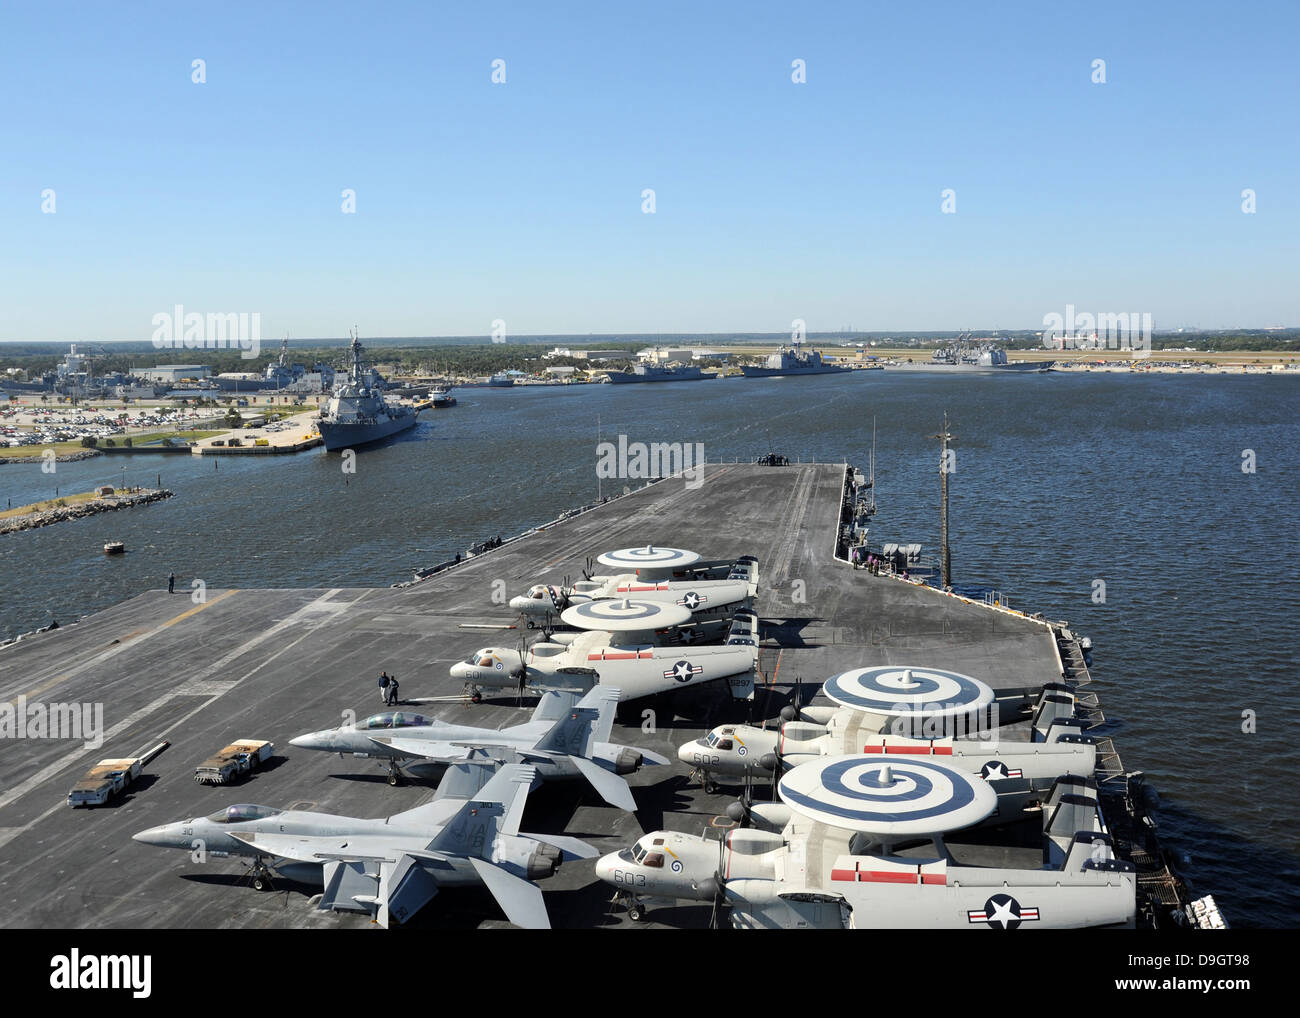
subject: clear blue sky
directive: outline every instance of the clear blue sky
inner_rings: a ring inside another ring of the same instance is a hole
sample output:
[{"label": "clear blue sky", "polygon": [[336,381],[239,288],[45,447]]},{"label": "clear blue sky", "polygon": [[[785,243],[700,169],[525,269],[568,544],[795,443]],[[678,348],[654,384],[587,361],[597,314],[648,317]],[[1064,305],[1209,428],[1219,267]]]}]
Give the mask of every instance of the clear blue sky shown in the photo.
[{"label": "clear blue sky", "polygon": [[[484,334],[501,318],[511,333],[784,331],[795,317],[821,329],[1038,328],[1049,311],[1151,311],[1157,328],[1300,325],[1300,87],[1296,67],[1300,4],[1278,3],[789,3],[525,4],[500,1],[468,4],[7,3],[0,10],[0,340],[148,340],[157,311],[262,312],[263,337],[342,336],[355,321],[365,336]],[[1257,214],[1241,213],[1242,189],[1257,191]],[[356,189],[356,215],[341,213],[342,189]],[[941,213],[942,189],[956,190],[956,215]],[[655,189],[657,213],[642,214],[642,189]],[[191,83],[193,59],[206,60],[206,84]],[[807,84],[791,83],[794,59],[806,60]],[[43,189],[56,191],[56,214],[41,213]],[[506,84],[490,82],[495,58],[506,60]],[[1095,58],[1106,60],[1106,84],[1091,83]]]}]

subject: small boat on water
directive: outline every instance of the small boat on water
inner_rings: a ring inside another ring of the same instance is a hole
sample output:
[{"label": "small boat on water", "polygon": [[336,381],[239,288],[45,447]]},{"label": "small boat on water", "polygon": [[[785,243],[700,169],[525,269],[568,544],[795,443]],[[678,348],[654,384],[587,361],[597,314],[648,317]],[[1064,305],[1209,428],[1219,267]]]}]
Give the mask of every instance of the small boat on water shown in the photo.
[{"label": "small boat on water", "polygon": [[106,555],[124,554],[125,550],[125,544],[121,541],[111,541],[104,544],[103,549]]}]

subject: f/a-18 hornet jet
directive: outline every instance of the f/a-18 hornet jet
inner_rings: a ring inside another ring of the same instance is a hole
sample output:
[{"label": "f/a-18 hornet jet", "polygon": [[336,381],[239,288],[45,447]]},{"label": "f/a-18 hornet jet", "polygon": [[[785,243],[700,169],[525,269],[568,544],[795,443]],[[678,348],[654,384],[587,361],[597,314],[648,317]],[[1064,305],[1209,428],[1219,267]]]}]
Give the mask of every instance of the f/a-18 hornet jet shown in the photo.
[{"label": "f/a-18 hornet jet", "polygon": [[583,696],[576,691],[544,691],[530,721],[502,730],[453,724],[407,712],[386,712],[353,724],[302,735],[290,740],[291,746],[379,759],[388,764],[390,784],[396,784],[402,771],[421,778],[438,774],[449,762],[461,760],[477,749],[531,765],[542,780],[583,778],[610,804],[631,812],[638,808],[624,776],[634,772],[644,763],[667,764],[670,760],[652,752],[609,742],[620,691],[600,684]]},{"label": "f/a-18 hornet jet", "polygon": [[138,842],[192,852],[200,846],[207,855],[252,857],[253,887],[264,889],[272,871],[289,879],[324,885],[317,908],[366,912],[384,928],[393,920],[404,922],[445,887],[483,883],[513,924],[527,928],[550,928],[542,893],[533,880],[554,874],[563,858],[590,858],[597,853],[591,846],[574,838],[519,832],[529,788],[537,776],[533,768],[516,764],[504,765],[484,784],[481,779],[497,765],[477,762],[458,765],[459,773],[427,804],[387,818],[365,819],[252,805],[234,805],[213,815],[155,827],[134,835]]}]

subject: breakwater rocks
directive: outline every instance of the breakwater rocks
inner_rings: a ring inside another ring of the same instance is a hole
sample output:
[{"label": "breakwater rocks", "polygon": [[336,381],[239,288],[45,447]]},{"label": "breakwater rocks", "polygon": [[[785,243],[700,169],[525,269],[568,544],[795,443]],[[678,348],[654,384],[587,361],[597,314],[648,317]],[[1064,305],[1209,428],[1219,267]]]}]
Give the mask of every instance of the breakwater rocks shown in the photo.
[{"label": "breakwater rocks", "polygon": [[[55,455],[53,462],[64,463],[73,462],[93,458],[103,454],[99,449],[85,449],[77,452]],[[25,463],[29,464],[38,463],[42,461],[40,456],[6,457],[0,454],[0,465],[12,463]]]},{"label": "breakwater rocks", "polygon": [[21,516],[0,520],[0,534],[22,531],[101,513],[159,501],[173,496],[175,492],[165,489],[143,489],[97,498],[84,502],[61,506],[55,506]]}]

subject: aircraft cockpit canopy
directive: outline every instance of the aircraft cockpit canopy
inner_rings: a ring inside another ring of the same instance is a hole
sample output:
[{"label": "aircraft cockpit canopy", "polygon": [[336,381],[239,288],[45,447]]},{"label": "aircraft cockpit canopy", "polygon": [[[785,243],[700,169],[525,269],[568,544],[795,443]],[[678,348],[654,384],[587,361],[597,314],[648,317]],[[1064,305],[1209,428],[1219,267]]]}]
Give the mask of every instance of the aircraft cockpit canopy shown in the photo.
[{"label": "aircraft cockpit canopy", "polygon": [[283,810],[276,808],[252,804],[236,804],[219,811],[207,818],[212,822],[222,824],[235,823],[263,819],[280,814]]},{"label": "aircraft cockpit canopy", "polygon": [[494,661],[493,653],[491,648],[485,648],[471,654],[465,663],[475,667],[489,668],[493,667]]},{"label": "aircraft cockpit canopy", "polygon": [[632,848],[632,862],[650,868],[662,868],[664,864],[664,854],[662,850],[663,839],[654,839],[652,845],[648,848],[639,842]]},{"label": "aircraft cockpit canopy", "polygon": [[430,723],[428,719],[421,715],[407,712],[387,712],[368,717],[359,727],[366,729],[386,729],[421,726],[426,726]]},{"label": "aircraft cockpit canopy", "polygon": [[706,739],[706,744],[710,747],[724,751],[733,749],[733,742],[730,736],[734,732],[734,728],[728,727],[721,729],[721,736],[715,731],[711,731]]},{"label": "aircraft cockpit canopy", "polygon": [[547,598],[548,594],[547,586],[542,585],[535,585],[527,592],[527,597],[531,599],[542,600]]}]

